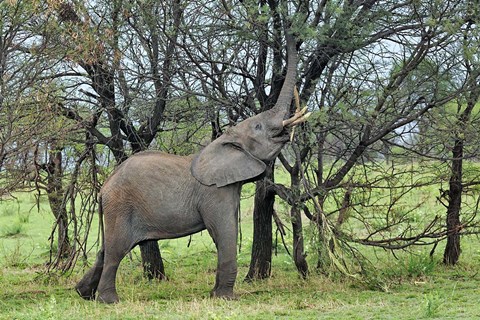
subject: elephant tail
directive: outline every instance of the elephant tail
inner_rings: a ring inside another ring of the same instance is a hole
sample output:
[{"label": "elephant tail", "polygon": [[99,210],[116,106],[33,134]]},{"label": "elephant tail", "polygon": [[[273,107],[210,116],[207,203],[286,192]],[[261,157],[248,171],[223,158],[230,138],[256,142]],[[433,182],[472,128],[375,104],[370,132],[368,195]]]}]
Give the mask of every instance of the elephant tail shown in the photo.
[{"label": "elephant tail", "polygon": [[100,192],[98,200],[99,204],[99,224],[101,239],[101,247],[104,248],[105,238],[104,232],[103,211],[103,206],[102,195]]}]

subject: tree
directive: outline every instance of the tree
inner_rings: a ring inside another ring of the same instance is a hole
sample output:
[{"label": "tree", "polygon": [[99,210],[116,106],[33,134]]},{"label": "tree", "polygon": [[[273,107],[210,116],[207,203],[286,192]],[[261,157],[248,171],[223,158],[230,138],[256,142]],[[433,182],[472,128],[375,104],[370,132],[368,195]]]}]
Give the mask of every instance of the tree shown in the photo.
[{"label": "tree", "polygon": [[[0,30],[0,112],[2,121],[0,151],[0,174],[6,185],[0,191],[0,196],[8,195],[17,190],[45,190],[55,221],[54,227],[57,231],[57,259],[65,258],[71,252],[72,248],[69,238],[68,221],[64,199],[62,150],[66,139],[74,130],[69,124],[57,119],[52,111],[52,107],[47,92],[55,89],[43,76],[48,67],[43,60],[43,47],[37,45],[34,17],[38,14],[38,7],[26,0],[9,3],[0,3],[1,18]],[[33,53],[31,47],[36,49]]]},{"label": "tree", "polygon": [[[86,110],[80,111],[77,105],[59,104],[59,110],[64,116],[81,124],[91,137],[109,148],[114,156],[118,165],[128,158],[128,152],[125,148],[128,142],[132,154],[147,149],[158,133],[165,118],[164,113],[168,99],[171,78],[175,71],[173,67],[174,42],[182,13],[179,0],[168,8],[161,4],[150,2],[128,5],[120,0],[113,3],[90,11],[88,7],[76,8],[71,4],[65,2],[54,8],[58,15],[56,28],[60,29],[62,37],[55,39],[54,45],[64,45],[73,52],[69,58],[85,71],[87,75],[77,74],[88,79],[92,91],[85,91],[82,87],[82,79],[78,83],[78,93],[82,94],[94,106],[90,110],[90,122],[83,114]],[[157,243],[151,241],[140,244],[145,271],[149,277],[164,278],[164,269]],[[154,92],[145,92],[154,100],[149,112],[141,112],[135,105],[144,98],[142,91],[144,86],[154,86]],[[110,137],[96,128],[103,113],[107,114]],[[83,46],[71,48],[71,39],[82,36],[81,43],[92,48],[85,53]],[[138,56],[134,48],[139,45],[147,59]],[[156,20],[160,14],[171,16],[173,20]],[[122,37],[121,32],[128,27],[132,29]],[[161,36],[168,34],[168,38],[165,42]],[[149,76],[142,74],[145,66]],[[81,17],[77,11],[78,9],[85,18]],[[134,120],[135,116],[141,119]]]},{"label": "tree", "polygon": [[[455,115],[456,121],[453,132],[453,145],[451,149],[451,175],[449,181],[449,189],[446,196],[448,202],[446,223],[447,233],[447,241],[442,261],[446,264],[453,265],[457,263],[460,255],[460,235],[461,231],[469,222],[462,223],[460,217],[463,196],[465,184],[463,180],[463,165],[464,159],[473,156],[465,153],[465,145],[474,141],[469,141],[469,137],[475,136],[473,111],[479,100],[480,94],[479,79],[480,81],[480,71],[478,63],[478,57],[470,50],[477,46],[478,40],[477,34],[472,31],[472,27],[473,21],[469,21],[465,29],[464,36],[464,43],[462,43],[465,73],[465,89],[464,98],[459,101]],[[475,180],[474,184],[480,183]]]},{"label": "tree", "polygon": [[[319,112],[307,123],[297,139],[290,157],[284,156],[282,162],[292,178],[292,188],[276,184],[272,185],[278,194],[293,207],[301,208],[316,227],[317,267],[324,272],[331,265],[345,273],[342,245],[354,256],[356,251],[347,245],[349,241],[397,249],[418,243],[437,232],[438,220],[428,222],[425,229],[413,231],[408,221],[408,212],[395,215],[392,209],[409,190],[422,187],[420,182],[413,185],[401,182],[400,176],[407,176],[409,171],[397,171],[392,163],[392,173],[386,172],[383,159],[388,151],[384,146],[403,144],[414,136],[416,124],[433,110],[440,109],[459,95],[464,88],[445,90],[441,80],[449,76],[449,66],[456,62],[455,55],[446,54],[450,45],[458,40],[459,33],[466,22],[462,17],[452,23],[451,16],[463,17],[466,8],[464,3],[447,2],[433,6],[407,1],[393,5],[382,1],[372,1],[354,4],[344,4],[341,10],[332,12],[330,6],[318,7],[332,20],[321,29],[321,39],[306,39],[301,48],[313,48],[313,54],[304,60],[304,76],[300,93],[302,103]],[[296,266],[303,276],[308,269],[305,262],[297,208],[292,215]],[[355,214],[355,219],[364,222],[368,235],[360,240],[357,235],[347,235],[341,228],[349,214]],[[372,190],[385,188],[385,182],[392,195],[383,206],[370,204]],[[440,68],[421,68],[428,59],[433,59]],[[381,219],[384,223],[373,227],[370,221]],[[401,229],[400,234],[392,234],[389,240],[387,235]],[[301,179],[302,188],[293,187]],[[380,236],[382,240],[372,241],[373,236]],[[389,74],[384,71],[386,66],[392,70]],[[367,208],[373,205],[371,213]],[[298,170],[299,162],[303,170]]]}]

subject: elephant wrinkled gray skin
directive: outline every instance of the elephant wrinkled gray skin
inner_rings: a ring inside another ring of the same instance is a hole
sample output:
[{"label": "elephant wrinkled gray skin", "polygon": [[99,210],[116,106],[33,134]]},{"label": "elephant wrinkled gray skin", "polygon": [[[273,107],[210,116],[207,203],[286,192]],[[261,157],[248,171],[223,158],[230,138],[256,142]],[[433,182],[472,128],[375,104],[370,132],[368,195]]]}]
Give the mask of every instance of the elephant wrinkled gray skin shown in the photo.
[{"label": "elephant wrinkled gray skin", "polygon": [[239,205],[242,182],[258,178],[266,169],[266,162],[274,160],[288,139],[288,130],[289,122],[283,120],[291,104],[296,75],[296,52],[291,35],[287,35],[288,65],[284,83],[276,104],[273,108],[248,119],[229,129],[220,137],[208,145],[197,155],[185,157],[150,151],[134,155],[117,168],[113,174],[105,183],[100,192],[100,212],[104,217],[104,242],[93,267],[88,271],[75,288],[82,298],[93,299],[107,303],[119,302],[115,282],[118,266],[123,257],[136,245],[142,241],[175,238],[192,234],[207,229],[214,241],[218,251],[218,261],[215,285],[211,294],[217,297],[232,297],[237,271],[236,253],[238,220],[237,215]]}]

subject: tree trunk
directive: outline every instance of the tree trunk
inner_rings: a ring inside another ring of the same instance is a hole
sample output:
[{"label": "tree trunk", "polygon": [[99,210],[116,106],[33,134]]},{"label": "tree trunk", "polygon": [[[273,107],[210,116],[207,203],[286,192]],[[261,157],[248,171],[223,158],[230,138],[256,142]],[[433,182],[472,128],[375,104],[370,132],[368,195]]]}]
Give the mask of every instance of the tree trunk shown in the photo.
[{"label": "tree trunk", "polygon": [[470,70],[471,65],[467,63],[469,73],[469,80],[472,84],[472,90],[470,90],[467,100],[467,105],[464,111],[458,116],[458,130],[461,130],[456,134],[454,146],[452,150],[452,170],[449,182],[448,201],[447,216],[446,223],[448,232],[446,245],[443,258],[443,263],[449,265],[454,265],[458,262],[461,251],[460,246],[460,235],[461,225],[460,218],[461,206],[463,187],[462,183],[464,146],[464,140],[465,134],[463,130],[467,125],[473,110],[478,101],[480,95],[480,91],[477,84],[478,74],[478,70]]},{"label": "tree trunk", "polygon": [[50,207],[55,218],[55,226],[57,233],[57,252],[55,260],[57,264],[61,259],[67,258],[72,250],[69,238],[68,229],[68,219],[66,207],[63,201],[64,193],[62,181],[63,172],[62,167],[62,148],[57,147],[55,144],[52,144],[52,148],[46,168],[47,176],[47,185],[46,189]]},{"label": "tree trunk", "polygon": [[304,251],[303,228],[300,209],[299,211],[297,207],[292,206],[291,211],[292,224],[293,234],[293,259],[298,271],[304,279],[308,276],[308,264],[306,260],[306,255]]},{"label": "tree trunk", "polygon": [[[306,255],[304,251],[303,226],[301,212],[299,208],[294,204],[291,208],[290,212],[291,218],[293,237],[293,259],[298,271],[304,280],[308,275],[308,264],[306,260]],[[294,150],[296,155],[296,160],[294,165],[290,171],[291,189],[296,193],[300,188],[300,177],[301,163],[304,159],[308,149],[304,149],[303,152],[299,152],[297,147],[294,146]]]},{"label": "tree trunk", "polygon": [[163,261],[159,249],[158,242],[153,240],[143,242],[139,244],[140,248],[143,268],[144,270],[144,275],[146,275],[149,280],[155,279],[164,280],[166,279]]},{"label": "tree trunk", "polygon": [[254,208],[253,217],[254,221],[253,240],[250,267],[245,279],[246,281],[250,281],[260,279],[264,279],[270,277],[271,273],[272,249],[272,225],[273,209],[275,193],[268,190],[266,182],[264,179],[274,179],[273,170],[267,170],[267,174],[265,178],[256,182],[256,191],[254,201]]},{"label": "tree trunk", "polygon": [[460,220],[460,216],[462,192],[462,169],[463,147],[463,141],[460,139],[456,139],[452,154],[453,158],[452,163],[452,171],[449,183],[447,216],[446,223],[448,232],[447,241],[444,253],[443,262],[444,264],[455,265],[458,261],[460,254],[460,236],[459,234],[461,225]]}]

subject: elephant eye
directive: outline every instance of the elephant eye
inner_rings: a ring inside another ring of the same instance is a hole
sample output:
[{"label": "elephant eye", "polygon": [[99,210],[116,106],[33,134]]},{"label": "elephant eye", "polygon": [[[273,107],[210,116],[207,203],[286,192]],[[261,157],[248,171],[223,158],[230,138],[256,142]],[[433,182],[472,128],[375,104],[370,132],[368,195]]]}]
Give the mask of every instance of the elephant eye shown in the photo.
[{"label": "elephant eye", "polygon": [[262,130],[262,124],[261,123],[257,123],[255,126],[255,130],[259,131]]}]

